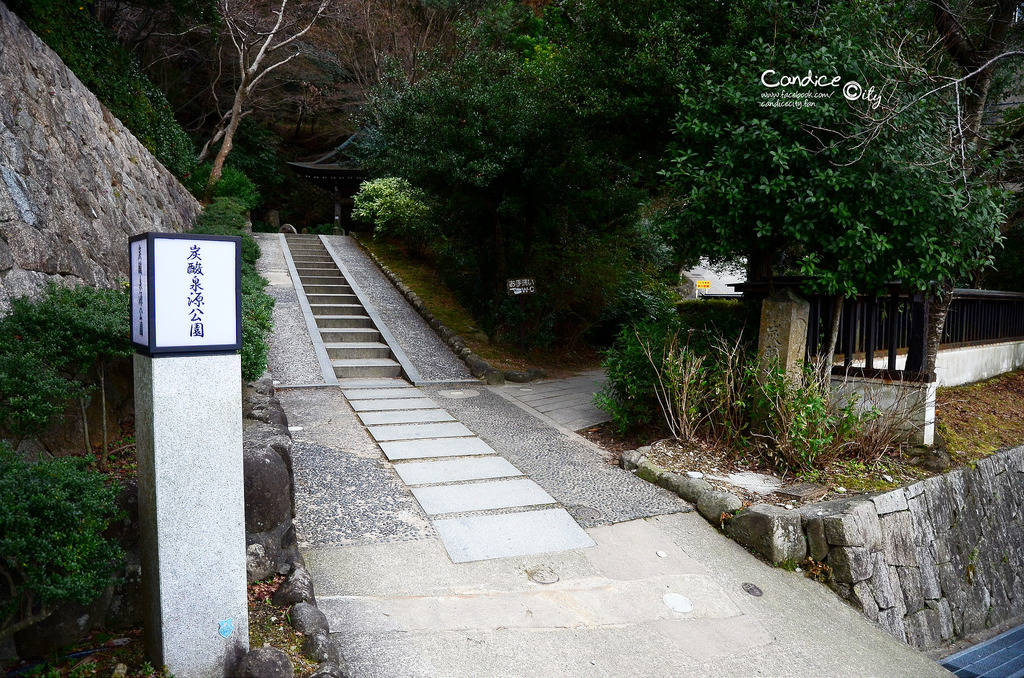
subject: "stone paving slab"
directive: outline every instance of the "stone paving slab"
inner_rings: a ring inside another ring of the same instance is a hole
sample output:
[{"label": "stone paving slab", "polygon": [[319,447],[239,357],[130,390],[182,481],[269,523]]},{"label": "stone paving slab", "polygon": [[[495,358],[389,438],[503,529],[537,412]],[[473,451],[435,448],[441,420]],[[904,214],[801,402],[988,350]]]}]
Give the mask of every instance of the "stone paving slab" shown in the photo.
[{"label": "stone paving slab", "polygon": [[386,399],[352,400],[348,402],[356,412],[399,410],[434,409],[438,407],[436,403],[428,398],[400,398],[398,399]]},{"label": "stone paving slab", "polygon": [[576,523],[564,509],[543,510],[438,520],[432,523],[453,562],[457,563],[593,547],[595,543]]},{"label": "stone paving slab", "polygon": [[520,479],[466,484],[423,487],[412,488],[412,492],[425,512],[430,515],[534,506],[556,503],[554,499],[538,485],[530,479]]},{"label": "stone paving slab", "polygon": [[442,409],[417,409],[415,410],[404,410],[360,412],[359,416],[363,424],[367,426],[389,424],[428,423],[441,422],[452,422],[456,419]]},{"label": "stone paving slab", "polygon": [[400,398],[420,398],[425,395],[419,390],[413,387],[405,388],[383,388],[361,389],[345,389],[343,392],[347,400],[389,399]]},{"label": "stone paving slab", "polygon": [[395,464],[395,470],[403,481],[408,486],[520,476],[522,473],[501,456],[458,458],[448,460],[424,462],[408,462]]},{"label": "stone paving slab", "polygon": [[606,380],[604,373],[600,370],[592,370],[566,379],[537,382],[520,386],[507,386],[502,389],[503,395],[520,403],[530,410],[539,414],[543,419],[572,430],[578,430],[608,421],[609,415],[596,407],[593,402],[593,395],[599,391]]},{"label": "stone paving slab", "polygon": [[496,453],[489,445],[479,438],[451,438],[449,439],[431,439],[381,442],[379,446],[390,461],[447,457],[488,455],[492,455]]},{"label": "stone paving slab", "polygon": [[408,382],[403,379],[397,378],[345,378],[339,380],[339,385],[344,389],[392,388],[409,388]]},{"label": "stone paving slab", "polygon": [[465,399],[447,397],[445,389],[423,388],[425,392],[460,421],[487,440],[493,448],[575,514],[584,527],[618,522],[665,513],[691,510],[687,503],[674,494],[655,485],[641,482],[611,463],[602,450],[580,436],[556,429],[538,417],[503,397],[511,390],[507,387],[482,388],[476,397]]},{"label": "stone paving slab", "polygon": [[474,436],[473,432],[462,424],[457,422],[449,423],[419,424],[405,424],[374,426],[367,427],[370,433],[377,442],[393,441]]}]

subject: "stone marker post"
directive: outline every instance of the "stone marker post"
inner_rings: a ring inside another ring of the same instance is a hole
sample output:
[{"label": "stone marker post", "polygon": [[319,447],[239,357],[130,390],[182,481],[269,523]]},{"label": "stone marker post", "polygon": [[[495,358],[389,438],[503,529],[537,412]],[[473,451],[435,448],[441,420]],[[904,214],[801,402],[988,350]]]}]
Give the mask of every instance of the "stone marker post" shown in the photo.
[{"label": "stone marker post", "polygon": [[134,360],[142,572],[147,656],[155,666],[166,665],[175,678],[207,678],[233,675],[236,665],[248,649],[248,619],[245,552],[240,365],[240,239],[227,237],[148,233],[130,240],[132,341],[137,350]]},{"label": "stone marker post", "polygon": [[806,340],[810,306],[808,301],[799,297],[789,289],[783,289],[773,293],[762,304],[758,348],[759,362],[764,369],[775,363],[783,369],[790,378],[799,379],[806,350]]}]

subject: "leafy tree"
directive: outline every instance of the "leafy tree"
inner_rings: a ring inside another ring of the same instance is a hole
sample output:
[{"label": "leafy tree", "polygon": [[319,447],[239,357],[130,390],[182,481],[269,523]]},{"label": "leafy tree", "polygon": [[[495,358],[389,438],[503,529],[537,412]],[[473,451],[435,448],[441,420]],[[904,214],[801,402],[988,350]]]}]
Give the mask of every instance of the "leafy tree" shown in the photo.
[{"label": "leafy tree", "polygon": [[[396,74],[371,95],[367,108],[368,133],[361,141],[362,158],[375,176],[402,177],[433,202],[443,268],[453,272],[453,281],[486,327],[505,331],[523,323],[565,338],[579,337],[601,314],[626,269],[634,266],[629,239],[634,213],[652,189],[658,158],[669,138],[674,85],[681,81],[692,56],[688,44],[692,36],[684,8],[703,16],[702,3],[677,3],[648,0],[640,4],[619,2],[560,2],[546,6],[541,17],[516,2],[495,2],[478,24],[462,28],[467,50],[450,64],[435,64],[416,80]],[[539,293],[522,307],[506,299],[505,279],[523,275],[537,277]]]},{"label": "leafy tree", "polygon": [[375,235],[389,235],[397,237],[409,244],[413,251],[422,253],[430,238],[429,225],[427,221],[429,210],[423,192],[413,187],[404,179],[392,177],[385,177],[362,183],[354,201],[353,218],[373,224],[375,228]]},{"label": "leafy tree", "polygon": [[94,599],[105,586],[114,582],[114,574],[123,555],[116,544],[104,538],[103,533],[117,516],[116,503],[117,487],[105,485],[103,476],[86,468],[84,459],[60,458],[28,464],[4,442],[0,442],[0,607],[0,640],[49,616],[59,601],[72,600],[84,604]]},{"label": "leafy tree", "polygon": [[[721,260],[745,257],[754,280],[796,270],[811,277],[811,287],[842,297],[879,290],[887,281],[900,280],[909,287],[934,293],[933,280],[949,287],[987,265],[1003,219],[1001,192],[982,183],[957,181],[949,172],[949,132],[956,113],[955,101],[924,97],[921,85],[887,93],[888,105],[875,115],[872,101],[847,102],[836,86],[768,88],[763,77],[771,69],[767,82],[776,84],[780,75],[813,73],[838,84],[856,80],[866,92],[874,81],[881,87],[899,75],[879,67],[879,33],[869,29],[873,15],[836,6],[823,15],[810,15],[784,3],[774,4],[775,44],[759,39],[720,53],[720,61],[708,63],[701,77],[681,91],[673,160],[665,174],[676,201],[670,222],[679,248]],[[822,93],[826,98],[778,98],[778,93]],[[886,16],[876,12],[877,25],[886,26]]]}]

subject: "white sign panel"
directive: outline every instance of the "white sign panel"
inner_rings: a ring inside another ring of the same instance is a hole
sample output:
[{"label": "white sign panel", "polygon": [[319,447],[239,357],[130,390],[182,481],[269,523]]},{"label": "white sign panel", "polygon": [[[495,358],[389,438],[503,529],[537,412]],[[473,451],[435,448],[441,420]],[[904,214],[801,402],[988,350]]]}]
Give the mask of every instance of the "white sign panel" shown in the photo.
[{"label": "white sign panel", "polygon": [[131,343],[149,346],[149,314],[148,283],[149,266],[148,255],[148,242],[144,238],[130,242],[131,318]]},{"label": "white sign panel", "polygon": [[152,354],[186,354],[197,352],[240,349],[240,238],[149,233],[130,240],[132,309],[133,319],[132,342]]}]

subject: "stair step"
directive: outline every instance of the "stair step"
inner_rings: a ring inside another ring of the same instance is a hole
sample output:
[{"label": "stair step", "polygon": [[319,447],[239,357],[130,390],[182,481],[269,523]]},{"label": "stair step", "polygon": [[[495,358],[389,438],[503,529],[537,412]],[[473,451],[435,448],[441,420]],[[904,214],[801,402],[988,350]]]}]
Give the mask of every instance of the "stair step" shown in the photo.
[{"label": "stair step", "polygon": [[332,359],[352,359],[373,358],[386,359],[391,358],[391,350],[386,344],[379,342],[342,342],[338,343],[324,343],[328,356]]},{"label": "stair step", "polygon": [[317,326],[322,329],[353,328],[374,328],[372,320],[368,316],[356,315],[326,315],[324,316],[314,316]]},{"label": "stair step", "polygon": [[364,307],[360,303],[348,304],[336,304],[310,304],[310,308],[315,317],[320,316],[342,316],[365,315]]},{"label": "stair step", "polygon": [[306,297],[308,303],[312,306],[323,304],[359,304],[358,298],[353,294],[307,294]]},{"label": "stair step", "polygon": [[402,370],[400,365],[392,359],[369,359],[343,360],[331,360],[337,378],[376,378],[397,377],[401,375]]},{"label": "stair step", "polygon": [[310,283],[307,284],[305,281],[301,281],[303,285],[303,290],[307,295],[316,294],[327,294],[331,295],[338,294],[352,294],[351,286],[346,285],[337,285]]},{"label": "stair step", "polygon": [[321,339],[327,344],[357,342],[358,343],[368,343],[380,341],[380,332],[375,328],[356,327],[352,328],[320,328]]},{"label": "stair step", "polygon": [[329,278],[325,276],[305,276],[301,273],[299,273],[299,280],[302,281],[302,286],[311,285],[344,285],[348,287],[345,283],[345,279],[341,277],[340,272],[337,277],[333,277]]},{"label": "stair step", "polygon": [[325,275],[329,276],[340,275],[339,269],[335,266],[319,266],[301,265],[297,264],[296,269],[300,274],[311,275]]}]

